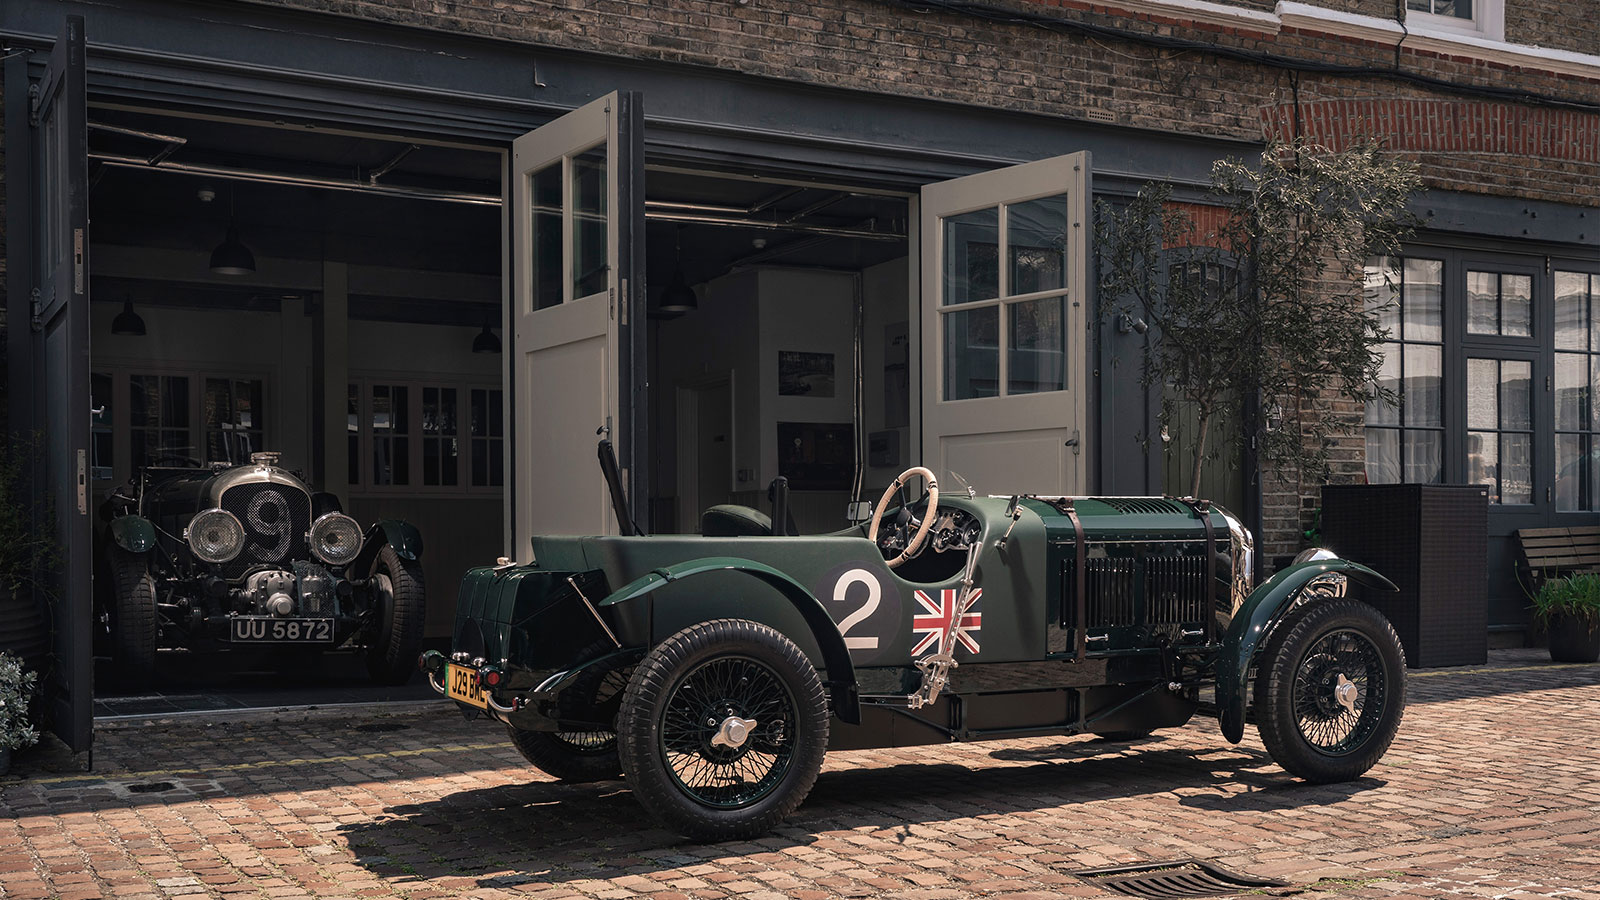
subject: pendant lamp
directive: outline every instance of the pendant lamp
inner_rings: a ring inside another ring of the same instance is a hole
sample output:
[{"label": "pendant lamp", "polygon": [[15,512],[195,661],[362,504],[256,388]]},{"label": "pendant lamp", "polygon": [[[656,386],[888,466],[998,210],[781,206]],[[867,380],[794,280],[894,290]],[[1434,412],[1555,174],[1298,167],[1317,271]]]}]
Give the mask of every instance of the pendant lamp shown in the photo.
[{"label": "pendant lamp", "polygon": [[230,220],[224,241],[213,250],[210,261],[210,270],[216,274],[239,276],[251,274],[256,271],[255,259],[252,252],[240,241],[234,215],[233,190],[230,188]]}]

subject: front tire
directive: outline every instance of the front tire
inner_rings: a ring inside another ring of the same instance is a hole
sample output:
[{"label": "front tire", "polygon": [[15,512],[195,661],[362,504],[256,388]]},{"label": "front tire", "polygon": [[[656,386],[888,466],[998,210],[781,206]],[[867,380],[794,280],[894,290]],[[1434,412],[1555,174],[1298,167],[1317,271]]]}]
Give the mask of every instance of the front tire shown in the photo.
[{"label": "front tire", "polygon": [[115,547],[111,550],[111,565],[114,591],[113,612],[114,618],[111,639],[113,661],[122,686],[138,690],[147,687],[153,681],[159,628],[155,582],[147,557]]},{"label": "front tire", "polygon": [[1274,761],[1290,773],[1312,783],[1344,782],[1359,778],[1379,761],[1397,733],[1405,705],[1405,663],[1403,649],[1391,625],[1376,609],[1353,599],[1315,602],[1292,612],[1274,631],[1265,648],[1255,686],[1256,716],[1260,735]]},{"label": "front tire", "polygon": [[828,741],[828,710],[820,679],[809,660],[790,639],[766,625],[740,619],[718,619],[685,628],[653,648],[639,664],[624,695],[618,719],[619,754],[622,767],[640,803],[666,826],[696,840],[717,841],[755,837],[768,831],[803,802],[820,771]]},{"label": "front tire", "polygon": [[392,546],[386,544],[379,550],[369,579],[374,622],[365,655],[369,677],[381,684],[396,685],[405,683],[416,669],[416,660],[421,650],[425,613],[425,594],[422,570],[418,562],[402,558]]}]

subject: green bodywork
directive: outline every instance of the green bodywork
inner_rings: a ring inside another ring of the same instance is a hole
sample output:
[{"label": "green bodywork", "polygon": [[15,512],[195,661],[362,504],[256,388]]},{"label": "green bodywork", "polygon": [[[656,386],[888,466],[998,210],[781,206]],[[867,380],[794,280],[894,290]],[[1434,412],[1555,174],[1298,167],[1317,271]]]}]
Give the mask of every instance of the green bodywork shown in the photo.
[{"label": "green bodywork", "polygon": [[1390,591],[1398,590],[1393,583],[1368,567],[1345,560],[1336,559],[1302,563],[1279,572],[1253,591],[1237,611],[1226,634],[1216,664],[1216,698],[1220,728],[1229,743],[1237,743],[1242,739],[1247,699],[1247,679],[1251,664],[1271,630],[1302,588],[1318,576],[1335,572],[1370,587]]},{"label": "green bodywork", "polygon": [[151,521],[136,515],[126,515],[113,518],[107,526],[110,535],[117,545],[123,549],[133,553],[145,553],[155,548],[157,541],[156,529]]},{"label": "green bodywork", "polygon": [[[972,597],[947,696],[910,726],[905,716],[889,718],[946,740],[1011,731],[1131,730],[1180,724],[1199,707],[1199,683],[1215,676],[1225,732],[1243,718],[1244,679],[1263,635],[1300,587],[1317,574],[1338,571],[1367,583],[1388,583],[1366,568],[1338,560],[1295,567],[1266,582],[1235,610],[1229,520],[1218,510],[1160,498],[1075,499],[1070,506],[1084,530],[1086,587],[1082,624],[1075,593],[1079,543],[1064,501],[1023,498],[1014,524],[1007,515],[1008,497],[943,498],[940,520],[978,547]],[[948,541],[894,571],[859,526],[832,535],[708,537],[694,535],[534,537],[532,564],[473,569],[461,584],[452,650],[456,661],[480,660],[507,673],[500,694],[523,704],[502,717],[517,727],[569,731],[602,726],[596,710],[576,715],[558,697],[590,673],[630,665],[667,637],[698,622],[733,617],[764,623],[785,634],[826,673],[833,713],[849,724],[876,716],[881,723],[858,730],[856,746],[888,746],[885,705],[901,700],[921,682],[916,660],[928,655],[958,599],[967,551]],[[1079,650],[1078,628],[1084,628],[1087,650]]]},{"label": "green bodywork", "polygon": [[350,567],[350,571],[363,572],[368,570],[381,547],[386,545],[392,547],[400,558],[409,561],[420,560],[423,550],[423,542],[420,532],[414,525],[402,520],[386,519],[377,522],[367,530],[361,551]]}]

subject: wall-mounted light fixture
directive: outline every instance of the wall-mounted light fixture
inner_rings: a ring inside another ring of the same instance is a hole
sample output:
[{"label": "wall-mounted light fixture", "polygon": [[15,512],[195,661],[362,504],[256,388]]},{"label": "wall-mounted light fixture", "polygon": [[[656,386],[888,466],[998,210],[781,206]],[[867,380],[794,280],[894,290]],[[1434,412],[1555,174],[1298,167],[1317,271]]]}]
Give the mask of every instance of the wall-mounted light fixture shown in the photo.
[{"label": "wall-mounted light fixture", "polygon": [[142,336],[146,335],[146,327],[142,318],[134,311],[130,298],[125,298],[123,310],[114,317],[111,327],[111,331],[113,335]]}]

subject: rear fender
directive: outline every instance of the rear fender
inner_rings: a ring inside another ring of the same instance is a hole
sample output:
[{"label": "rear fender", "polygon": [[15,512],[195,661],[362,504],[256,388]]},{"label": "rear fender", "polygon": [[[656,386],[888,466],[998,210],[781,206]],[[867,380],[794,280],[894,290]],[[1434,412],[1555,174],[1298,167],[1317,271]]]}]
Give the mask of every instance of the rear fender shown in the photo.
[{"label": "rear fender", "polygon": [[136,515],[124,515],[112,519],[108,525],[108,530],[115,543],[123,549],[133,553],[144,553],[156,548],[156,529],[151,521]]},{"label": "rear fender", "polygon": [[767,565],[750,560],[730,557],[713,557],[689,561],[657,569],[623,586],[600,603],[601,607],[616,606],[648,595],[665,585],[709,572],[734,571],[748,575],[777,590],[803,617],[818,645],[825,665],[834,712],[841,720],[851,724],[860,724],[858,689],[853,667],[842,636],[821,602],[803,586],[787,575]]},{"label": "rear fender", "polygon": [[1387,578],[1367,567],[1347,560],[1331,559],[1298,564],[1278,572],[1249,595],[1234,616],[1216,665],[1216,694],[1219,722],[1224,737],[1232,744],[1242,740],[1246,706],[1248,673],[1253,660],[1274,625],[1288,610],[1299,591],[1315,578],[1326,573],[1337,573],[1368,587],[1390,591],[1399,590]]}]

